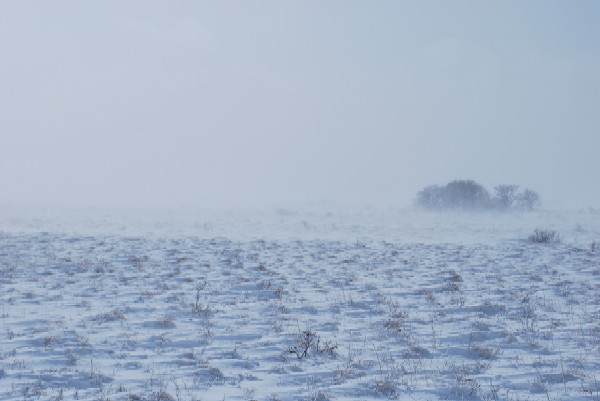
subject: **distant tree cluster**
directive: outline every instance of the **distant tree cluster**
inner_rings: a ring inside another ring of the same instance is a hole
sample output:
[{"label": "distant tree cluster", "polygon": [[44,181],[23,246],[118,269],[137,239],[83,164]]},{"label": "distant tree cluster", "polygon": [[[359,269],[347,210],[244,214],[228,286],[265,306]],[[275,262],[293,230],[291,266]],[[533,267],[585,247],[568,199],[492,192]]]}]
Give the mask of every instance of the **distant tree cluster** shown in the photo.
[{"label": "distant tree cluster", "polygon": [[430,210],[441,210],[445,209],[466,210],[500,210],[504,211],[513,210],[525,210],[530,211],[535,209],[540,206],[541,202],[539,194],[531,189],[526,188],[519,192],[519,185],[497,185],[492,196],[485,187],[472,180],[455,180],[444,186],[433,185],[425,188],[417,194],[416,202],[419,207]]}]

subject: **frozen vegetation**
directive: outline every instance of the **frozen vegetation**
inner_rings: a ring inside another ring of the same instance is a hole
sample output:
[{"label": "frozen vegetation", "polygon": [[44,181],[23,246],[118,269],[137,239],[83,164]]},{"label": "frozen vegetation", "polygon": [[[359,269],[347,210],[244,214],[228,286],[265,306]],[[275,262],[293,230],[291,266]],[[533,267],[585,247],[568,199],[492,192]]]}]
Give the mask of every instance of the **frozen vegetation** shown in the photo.
[{"label": "frozen vegetation", "polygon": [[[359,400],[395,398],[405,400],[600,400],[600,215],[592,213],[465,214],[401,212],[378,212],[368,209],[358,213],[276,211],[272,213],[166,214],[159,216],[97,214],[93,219],[72,212],[58,215],[3,214],[0,218],[0,400]],[[535,230],[560,233],[560,241],[534,241]]]}]

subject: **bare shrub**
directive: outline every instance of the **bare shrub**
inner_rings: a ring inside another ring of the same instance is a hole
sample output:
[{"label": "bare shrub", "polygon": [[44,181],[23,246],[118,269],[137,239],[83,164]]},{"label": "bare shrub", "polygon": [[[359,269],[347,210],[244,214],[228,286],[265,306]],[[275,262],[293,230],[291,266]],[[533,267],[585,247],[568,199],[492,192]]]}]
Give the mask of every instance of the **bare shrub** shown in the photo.
[{"label": "bare shrub", "polygon": [[150,397],[150,400],[155,401],[175,401],[175,398],[165,390],[163,389],[162,389],[152,393]]},{"label": "bare shrub", "polygon": [[318,342],[318,337],[315,332],[314,332],[309,329],[307,329],[298,334],[298,341],[296,346],[293,346],[288,349],[289,353],[296,354],[297,358],[301,359],[307,356],[309,349]]},{"label": "bare shrub", "polygon": [[461,399],[470,398],[476,397],[479,392],[481,387],[479,383],[475,378],[469,377],[462,373],[458,373],[456,377],[451,389],[452,393]]},{"label": "bare shrub", "polygon": [[397,398],[398,394],[398,384],[394,377],[389,377],[389,374],[384,377],[380,378],[376,380],[375,385],[375,391],[391,399]]},{"label": "bare shrub", "polygon": [[201,301],[202,296],[202,292],[205,288],[207,284],[205,280],[202,284],[196,287],[196,291],[195,302],[191,305],[192,313],[196,314],[205,315],[211,315],[211,309],[209,305],[204,305]]},{"label": "bare shrub", "polygon": [[533,243],[561,243],[562,239],[560,235],[557,231],[553,230],[540,228],[536,228],[533,234],[529,236],[529,241]]},{"label": "bare shrub", "polygon": [[[394,360],[383,358],[381,360],[377,354],[379,365],[379,376],[375,381],[374,387],[376,392],[385,396],[390,399],[395,399],[399,397],[400,377],[402,374],[401,370]],[[382,360],[385,362],[387,369],[384,370],[382,364]]]},{"label": "bare shrub", "polygon": [[468,347],[474,355],[478,358],[482,358],[488,360],[495,359],[497,356],[502,354],[502,349],[497,346],[489,346],[479,343],[473,343]]}]

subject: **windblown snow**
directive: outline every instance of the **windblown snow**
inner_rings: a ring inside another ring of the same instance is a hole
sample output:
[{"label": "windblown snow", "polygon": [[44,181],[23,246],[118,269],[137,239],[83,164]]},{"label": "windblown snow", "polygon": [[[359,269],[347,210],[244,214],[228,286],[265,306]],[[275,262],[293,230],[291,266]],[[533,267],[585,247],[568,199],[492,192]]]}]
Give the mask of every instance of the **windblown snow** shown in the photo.
[{"label": "windblown snow", "polygon": [[[164,215],[153,220],[108,216],[86,219],[74,215],[55,217],[4,215],[0,227],[0,400],[361,400],[394,398],[406,400],[600,400],[600,236],[600,216],[590,212],[507,215],[423,214],[414,212],[345,214],[280,211],[268,214],[203,216]],[[563,239],[561,243],[537,244],[526,240],[534,229],[542,226],[557,230]]]}]

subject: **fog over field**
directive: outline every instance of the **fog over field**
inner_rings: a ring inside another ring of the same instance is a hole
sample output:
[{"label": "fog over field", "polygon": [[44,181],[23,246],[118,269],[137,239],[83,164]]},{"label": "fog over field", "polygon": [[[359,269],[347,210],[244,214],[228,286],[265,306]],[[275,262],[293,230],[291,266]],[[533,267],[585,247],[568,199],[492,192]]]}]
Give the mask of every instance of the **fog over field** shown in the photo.
[{"label": "fog over field", "polygon": [[0,0],[0,400],[107,401],[362,401],[367,400],[600,401],[600,40],[600,2],[590,1],[155,1],[151,0],[37,1]]},{"label": "fog over field", "polygon": [[579,208],[600,207],[600,186],[595,184],[600,166],[600,78],[599,5],[595,2],[526,1],[481,2],[345,1],[236,1],[214,2],[110,1],[94,2],[62,1],[3,1],[0,5],[0,203],[7,205],[155,208],[273,206],[326,200],[352,206],[378,205],[407,207],[422,186],[469,178],[489,187],[507,183],[530,187],[539,191],[546,207]]}]

